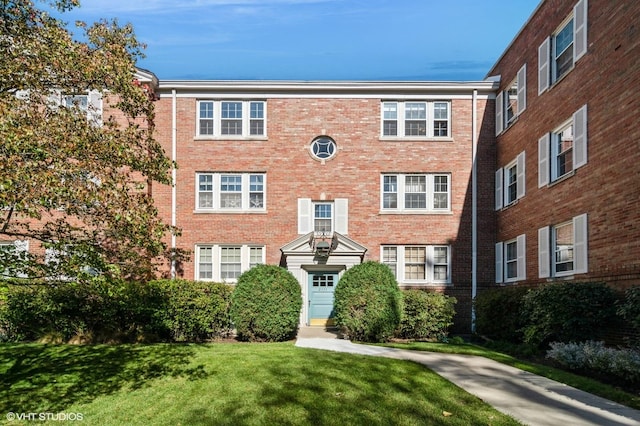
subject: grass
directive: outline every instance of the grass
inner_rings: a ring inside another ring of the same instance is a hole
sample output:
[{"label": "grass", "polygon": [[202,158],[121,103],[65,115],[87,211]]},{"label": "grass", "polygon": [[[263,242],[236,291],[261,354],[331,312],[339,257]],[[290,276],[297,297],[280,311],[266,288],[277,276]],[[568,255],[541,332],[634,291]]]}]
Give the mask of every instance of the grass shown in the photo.
[{"label": "grass", "polygon": [[199,425],[332,425],[336,424],[353,425],[413,425],[417,424],[444,425],[514,425],[519,424],[419,364],[397,360],[300,348],[288,343],[254,344],[242,343],[190,345],[104,345],[82,346],[32,344],[0,344],[0,423],[8,412],[25,413],[81,413],[86,425]]},{"label": "grass", "polygon": [[452,344],[421,342],[414,342],[410,343],[399,343],[385,344],[385,346],[411,350],[470,355],[482,356],[521,369],[568,385],[636,409],[640,409],[640,395],[626,392],[616,387],[598,381],[594,379],[549,366],[525,361],[481,346],[470,344]]}]

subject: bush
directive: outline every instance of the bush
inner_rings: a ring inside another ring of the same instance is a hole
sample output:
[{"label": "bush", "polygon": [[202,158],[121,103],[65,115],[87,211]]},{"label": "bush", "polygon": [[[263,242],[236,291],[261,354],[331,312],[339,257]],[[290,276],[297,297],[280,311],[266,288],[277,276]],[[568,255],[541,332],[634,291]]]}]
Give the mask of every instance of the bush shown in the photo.
[{"label": "bush", "polygon": [[603,332],[615,319],[615,308],[616,296],[614,291],[602,283],[568,283],[549,284],[528,292],[524,297],[524,314],[526,318],[526,325],[524,329],[524,342],[542,346],[552,341],[566,342],[591,340],[599,337]]},{"label": "bush", "polygon": [[42,283],[38,285],[9,285],[6,294],[6,302],[0,309],[0,339],[16,341],[23,340],[37,340],[84,343],[154,341],[158,340],[197,341],[211,338],[230,330],[228,311],[230,288],[222,284],[181,281],[157,281],[146,284],[107,280],[104,276],[83,282]]},{"label": "bush", "polygon": [[529,289],[521,287],[505,287],[487,290],[479,293],[475,300],[476,324],[476,332],[481,335],[496,340],[514,343],[518,343],[522,342],[523,338],[522,330],[525,325],[523,314],[523,298]]},{"label": "bush", "polygon": [[226,284],[220,283],[190,281],[189,280],[159,280],[150,282],[149,287],[158,289],[160,294],[164,295],[164,308],[155,310],[152,331],[162,336],[168,336],[170,340],[180,342],[205,341],[230,334],[232,328],[229,311],[232,288]]},{"label": "bush", "polygon": [[345,335],[356,340],[368,342],[380,342],[388,340],[399,326],[402,313],[402,296],[392,272],[387,266],[378,262],[368,261],[348,269],[337,284],[334,296],[335,321]]},{"label": "bush", "polygon": [[273,265],[258,265],[240,275],[231,297],[231,317],[239,339],[253,341],[283,341],[294,337],[297,331],[302,303],[301,290],[300,284],[292,274],[284,268]]},{"label": "bush", "polygon": [[636,333],[640,334],[640,285],[626,290],[624,300],[620,303],[618,305],[617,313],[634,327]]},{"label": "bush", "polygon": [[447,336],[449,327],[453,324],[453,318],[455,314],[454,304],[457,302],[455,298],[438,293],[430,292],[419,290],[407,290],[402,292],[403,304],[403,313],[399,329],[395,332],[398,337],[410,339],[441,339]]},{"label": "bush", "polygon": [[603,342],[599,341],[588,341],[581,343],[566,343],[554,342],[549,345],[551,349],[547,351],[546,357],[555,361],[567,369],[590,370],[605,375],[610,375],[614,376],[618,379],[630,383],[640,383],[640,352],[629,349],[618,349],[605,347]]}]

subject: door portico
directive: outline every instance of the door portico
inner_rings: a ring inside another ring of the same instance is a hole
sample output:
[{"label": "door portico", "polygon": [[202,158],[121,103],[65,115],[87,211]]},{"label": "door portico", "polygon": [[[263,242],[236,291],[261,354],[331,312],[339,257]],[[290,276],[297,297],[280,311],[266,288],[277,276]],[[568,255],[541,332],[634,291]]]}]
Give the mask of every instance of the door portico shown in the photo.
[{"label": "door portico", "polygon": [[319,255],[313,231],[296,239],[281,248],[282,256],[282,264],[295,276],[301,286],[303,302],[300,318],[300,325],[330,325],[333,309],[333,293],[341,276],[345,270],[362,262],[367,249],[363,246],[340,234],[334,232],[330,239],[330,251],[327,256],[323,253]]}]

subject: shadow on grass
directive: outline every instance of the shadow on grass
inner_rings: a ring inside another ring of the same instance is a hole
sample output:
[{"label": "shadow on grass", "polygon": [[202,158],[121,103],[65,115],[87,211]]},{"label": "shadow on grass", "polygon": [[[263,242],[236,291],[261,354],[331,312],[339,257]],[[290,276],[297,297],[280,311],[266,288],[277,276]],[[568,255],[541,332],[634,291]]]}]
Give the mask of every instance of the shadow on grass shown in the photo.
[{"label": "shadow on grass", "polygon": [[104,345],[81,346],[27,344],[3,344],[0,348],[0,412],[28,412],[61,411],[72,404],[79,403],[87,403],[102,395],[108,395],[123,389],[139,389],[162,377],[184,377],[188,380],[195,380],[204,378],[208,375],[202,365],[186,367],[194,355],[194,349],[186,345],[160,345],[146,346],[128,345],[108,346]]}]

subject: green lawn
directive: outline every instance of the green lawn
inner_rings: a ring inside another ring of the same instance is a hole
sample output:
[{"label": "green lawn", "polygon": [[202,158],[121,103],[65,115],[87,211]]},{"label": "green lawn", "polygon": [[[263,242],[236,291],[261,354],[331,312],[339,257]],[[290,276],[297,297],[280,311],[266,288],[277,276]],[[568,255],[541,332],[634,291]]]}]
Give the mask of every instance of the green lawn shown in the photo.
[{"label": "green lawn", "polygon": [[544,365],[529,362],[473,344],[463,344],[455,345],[451,344],[419,342],[411,343],[398,343],[382,345],[402,349],[449,353],[481,356],[551,379],[619,403],[635,409],[640,409],[640,395],[626,392],[621,389],[598,381],[591,378],[582,376],[560,369]]},{"label": "green lawn", "polygon": [[4,421],[6,413],[82,413],[86,425],[195,425],[199,424],[260,425],[373,425],[377,424],[412,425],[514,425],[519,423],[502,414],[418,364],[396,360],[299,348],[290,342],[275,344],[238,343],[195,345],[106,345],[84,346],[29,344],[0,344],[0,422]]}]

